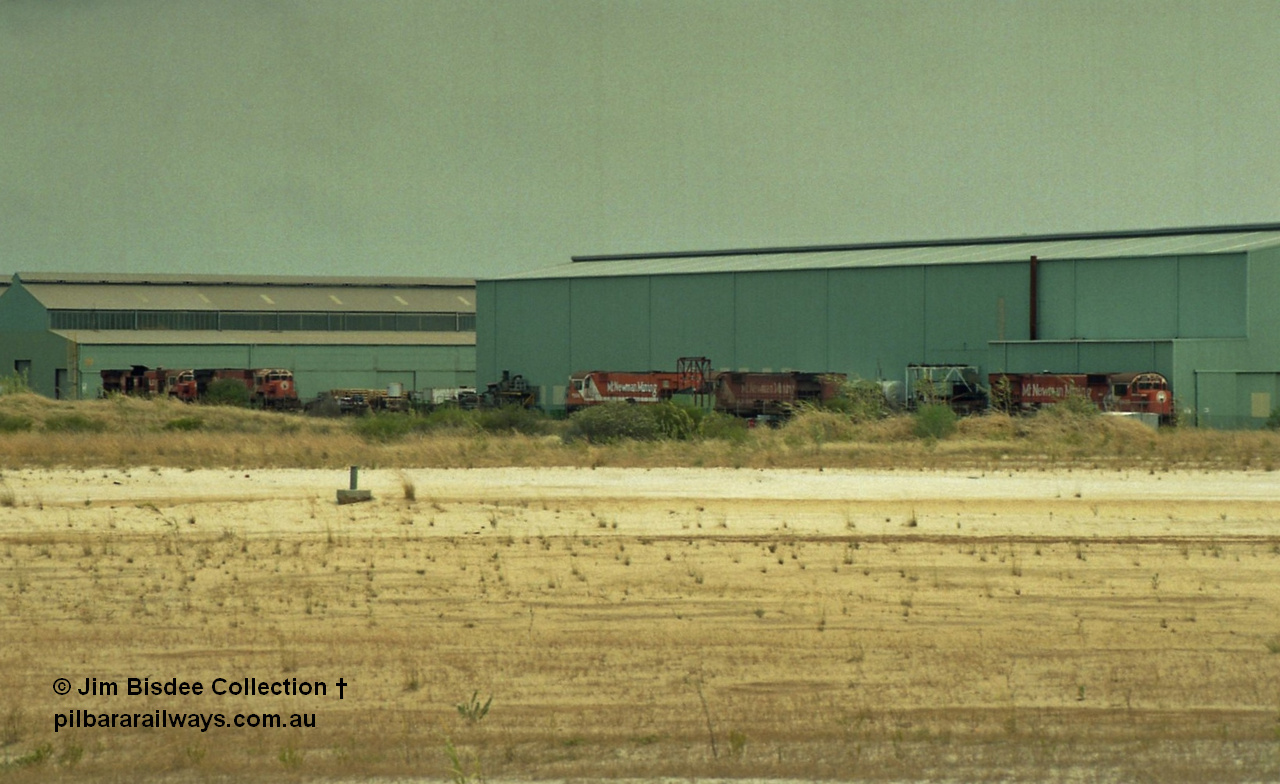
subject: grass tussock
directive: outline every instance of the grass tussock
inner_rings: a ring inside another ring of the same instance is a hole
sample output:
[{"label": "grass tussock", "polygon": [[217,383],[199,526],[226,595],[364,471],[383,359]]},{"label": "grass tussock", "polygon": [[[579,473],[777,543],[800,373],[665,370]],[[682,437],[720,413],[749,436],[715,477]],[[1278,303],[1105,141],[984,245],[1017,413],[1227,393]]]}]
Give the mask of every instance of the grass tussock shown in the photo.
[{"label": "grass tussock", "polygon": [[1218,431],[1170,427],[1157,432],[1130,420],[1066,408],[1047,409],[1031,417],[995,413],[954,419],[934,411],[874,417],[840,411],[806,408],[778,427],[751,427],[739,418],[670,406],[603,406],[560,420],[520,409],[474,412],[443,408],[428,415],[387,414],[336,419],[122,397],[91,401],[56,401],[27,393],[0,396],[0,468],[40,466],[94,467],[120,466],[336,468],[352,464],[387,467],[612,466],[951,468],[1050,465],[1066,461],[1093,467],[1208,468],[1273,470],[1280,465],[1280,433],[1273,431]]}]

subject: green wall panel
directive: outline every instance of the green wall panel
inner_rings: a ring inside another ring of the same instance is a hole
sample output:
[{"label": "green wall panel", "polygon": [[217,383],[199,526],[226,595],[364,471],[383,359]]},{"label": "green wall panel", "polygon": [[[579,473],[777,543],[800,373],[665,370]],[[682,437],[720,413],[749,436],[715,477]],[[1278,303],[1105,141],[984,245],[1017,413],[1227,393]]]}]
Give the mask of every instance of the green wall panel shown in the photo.
[{"label": "green wall panel", "polygon": [[570,311],[570,280],[521,280],[500,282],[494,298],[496,340],[494,349],[495,367],[492,376],[478,380],[481,385],[496,381],[504,370],[523,375],[534,386],[565,385],[569,373],[571,336]]},{"label": "green wall panel", "polygon": [[780,370],[819,371],[828,369],[827,270],[739,273],[734,276],[735,311],[733,319],[735,368]]},{"label": "green wall panel", "polygon": [[[52,398],[55,393],[55,379],[58,368],[69,369],[74,366],[74,357],[68,357],[68,344],[64,339],[47,331],[48,313],[20,283],[14,283],[0,297],[0,376],[9,376],[15,372],[15,363],[22,362],[26,370],[27,381],[33,391]],[[66,392],[72,396],[73,389]]]},{"label": "green wall panel", "polygon": [[1039,266],[1039,338],[1049,340],[1090,339],[1151,339],[1237,337],[1245,335],[1246,266],[1242,255],[1222,256],[1192,256],[1164,258],[1042,261]]},{"label": "green wall panel", "polygon": [[921,361],[933,364],[971,364],[980,366],[985,362],[989,341],[1026,339],[1030,330],[1027,300],[1029,289],[1029,270],[1026,264],[975,264],[924,268],[924,319],[925,351]]},{"label": "green wall panel", "polygon": [[1243,426],[1242,418],[1238,416],[1236,397],[1236,381],[1234,373],[1221,373],[1203,372],[1196,375],[1196,394],[1198,401],[1196,424],[1203,427],[1224,428],[1233,428]]},{"label": "green wall panel", "polygon": [[28,383],[33,391],[53,398],[55,390],[55,374],[58,368],[71,368],[74,364],[74,356],[68,356],[69,345],[67,341],[49,332],[35,332],[26,331],[5,334],[0,340],[0,375],[9,376],[15,372],[15,361],[30,362],[27,378]]},{"label": "green wall panel", "polygon": [[1152,258],[1148,259],[1113,259],[1077,261],[1076,268],[1077,338],[1096,340],[1170,338],[1177,336],[1177,260],[1173,258]]},{"label": "green wall panel", "polygon": [[1252,367],[1271,369],[1280,368],[1280,247],[1250,252],[1247,262],[1248,292],[1247,296],[1249,351]]},{"label": "green wall panel", "polygon": [[1256,429],[1263,427],[1272,410],[1280,406],[1280,398],[1277,394],[1280,376],[1273,372],[1250,372],[1238,374],[1236,378],[1236,407],[1237,415],[1245,427]]},{"label": "green wall panel", "polygon": [[1197,425],[1218,428],[1258,429],[1264,426],[1271,412],[1280,406],[1280,373],[1263,371],[1238,372],[1224,371],[1219,372],[1205,371],[1197,374],[1196,380],[1199,405],[1196,416]]},{"label": "green wall panel", "polygon": [[674,359],[664,359],[656,367],[650,353],[650,327],[649,316],[650,294],[648,277],[613,277],[589,279],[575,279],[569,282],[571,341],[568,372],[552,383],[566,385],[570,373],[597,369],[618,370],[645,370],[665,368],[669,362],[674,371]]},{"label": "green wall panel", "polygon": [[496,294],[498,285],[495,281],[478,281],[476,285],[476,371],[477,383],[482,386],[497,380],[500,375],[497,365],[497,342],[499,334],[497,328]]},{"label": "green wall panel", "polygon": [[13,283],[0,296],[0,331],[5,333],[18,332],[44,331],[48,329],[49,323],[48,312],[25,288],[21,283]]},{"label": "green wall panel", "polygon": [[1033,342],[999,343],[992,345],[988,355],[986,374],[1001,372],[1016,373],[1029,373],[1048,372],[1059,373],[1078,372],[1079,352],[1078,344],[1064,341],[1060,342],[1037,341]]},{"label": "green wall panel", "polygon": [[[1062,261],[1040,261],[1038,265],[1037,299],[1038,340],[1069,340],[1077,338],[1076,262],[1072,260]],[[1028,272],[1028,287],[1030,282]],[[1023,337],[1029,338],[1029,333]]]},{"label": "green wall panel", "polygon": [[650,336],[651,360],[658,368],[674,368],[677,359],[686,356],[707,356],[716,369],[736,367],[732,326],[734,322],[733,280],[731,274],[703,274],[683,276],[651,276],[650,281]]},{"label": "green wall panel", "polygon": [[1177,303],[1177,337],[1190,338],[1245,337],[1247,329],[1247,265],[1243,255],[1223,256],[1195,256],[1179,257],[1177,265],[1178,294]]},{"label": "green wall panel", "polygon": [[1106,373],[1152,371],[1160,373],[1168,378],[1172,371],[1171,343],[1136,341],[1133,342],[1084,342],[1079,344],[1079,372],[1094,373]]},{"label": "green wall panel", "polygon": [[908,364],[924,362],[925,353],[924,322],[922,317],[924,274],[923,267],[889,267],[865,269],[831,270],[828,278],[830,328],[829,333],[830,370],[868,379],[884,378],[902,379]]},{"label": "green wall panel", "polygon": [[1170,377],[1174,369],[1172,341],[1027,341],[992,344],[986,361],[990,368],[987,372],[1036,373],[1105,373],[1155,371]]}]

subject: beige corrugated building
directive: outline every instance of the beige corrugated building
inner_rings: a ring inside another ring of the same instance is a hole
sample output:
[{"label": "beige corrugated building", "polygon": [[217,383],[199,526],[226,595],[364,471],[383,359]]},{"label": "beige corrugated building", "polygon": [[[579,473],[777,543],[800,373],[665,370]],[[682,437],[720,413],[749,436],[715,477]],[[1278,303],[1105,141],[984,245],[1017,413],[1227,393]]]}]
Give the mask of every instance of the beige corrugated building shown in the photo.
[{"label": "beige corrugated building", "polygon": [[473,280],[448,278],[393,278],[17,273],[0,296],[0,371],[23,374],[36,392],[58,398],[93,398],[101,391],[101,370],[135,366],[178,368],[287,368],[293,371],[303,399],[337,387],[384,387],[397,382],[407,391],[475,385],[475,288]]}]

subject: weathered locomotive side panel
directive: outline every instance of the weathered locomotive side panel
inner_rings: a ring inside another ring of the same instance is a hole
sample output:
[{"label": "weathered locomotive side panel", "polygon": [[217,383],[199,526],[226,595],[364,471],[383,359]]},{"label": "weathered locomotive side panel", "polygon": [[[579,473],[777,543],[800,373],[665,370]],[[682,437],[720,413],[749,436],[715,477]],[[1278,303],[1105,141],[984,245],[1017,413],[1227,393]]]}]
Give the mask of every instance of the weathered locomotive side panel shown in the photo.
[{"label": "weathered locomotive side panel", "polygon": [[838,394],[840,386],[845,380],[844,374],[823,374],[792,372],[777,373],[723,372],[715,375],[715,410],[740,416],[786,416],[794,405],[805,403],[821,403],[831,400]]},{"label": "weathered locomotive side panel", "polygon": [[677,362],[677,371],[589,371],[572,374],[566,396],[566,409],[571,412],[587,406],[610,402],[655,403],[670,399],[677,393],[707,393],[710,385],[709,360],[703,357],[683,357]]},{"label": "weathered locomotive side panel", "polygon": [[993,399],[997,406],[1011,410],[1023,410],[1059,403],[1073,396],[1085,397],[1102,411],[1153,413],[1168,421],[1174,413],[1173,395],[1168,382],[1160,373],[1149,372],[1131,373],[1107,374],[991,374],[989,378]]},{"label": "weathered locomotive side panel", "polygon": [[649,404],[661,402],[683,393],[712,396],[714,410],[743,417],[786,416],[796,404],[825,402],[835,397],[846,378],[844,374],[826,374],[795,372],[710,372],[710,360],[703,357],[684,357],[679,360],[676,371],[589,371],[572,374],[566,398],[566,409],[571,412],[588,406],[611,402]]}]

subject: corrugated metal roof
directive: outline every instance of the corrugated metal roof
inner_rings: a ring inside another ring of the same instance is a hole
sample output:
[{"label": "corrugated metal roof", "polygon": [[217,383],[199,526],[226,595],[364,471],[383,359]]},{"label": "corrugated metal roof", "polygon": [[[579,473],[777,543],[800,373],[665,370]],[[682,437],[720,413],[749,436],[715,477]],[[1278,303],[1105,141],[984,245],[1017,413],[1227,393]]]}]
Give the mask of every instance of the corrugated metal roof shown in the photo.
[{"label": "corrugated metal roof", "polygon": [[991,242],[976,241],[972,244],[899,243],[886,246],[833,250],[823,250],[710,252],[706,255],[684,254],[578,261],[541,270],[503,276],[499,280],[772,271],[882,267],[951,264],[1022,262],[1034,256],[1042,260],[1123,258],[1186,255],[1218,255],[1280,245],[1280,231],[1243,231],[1196,234],[1164,234],[1157,236],[1116,236],[1081,239],[1057,238]]},{"label": "corrugated metal roof", "polygon": [[329,276],[211,275],[42,272],[20,272],[16,275],[23,283],[104,283],[174,285],[252,285],[390,287],[438,286],[474,287],[474,280],[468,278],[428,277]]},{"label": "corrugated metal roof", "polygon": [[152,276],[120,275],[115,276],[36,273],[19,273],[16,278],[46,308],[56,310],[176,310],[206,311],[384,312],[388,313],[457,312],[470,313],[475,311],[474,281],[456,279],[396,278],[277,278],[259,277],[219,278],[211,276]]},{"label": "corrugated metal roof", "polygon": [[342,331],[326,332],[304,331],[276,332],[246,331],[116,330],[89,331],[71,330],[52,330],[52,333],[81,345],[267,345],[398,346],[471,346],[475,344],[475,332],[374,332]]}]

